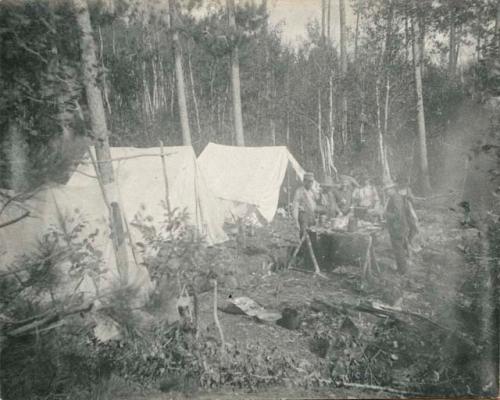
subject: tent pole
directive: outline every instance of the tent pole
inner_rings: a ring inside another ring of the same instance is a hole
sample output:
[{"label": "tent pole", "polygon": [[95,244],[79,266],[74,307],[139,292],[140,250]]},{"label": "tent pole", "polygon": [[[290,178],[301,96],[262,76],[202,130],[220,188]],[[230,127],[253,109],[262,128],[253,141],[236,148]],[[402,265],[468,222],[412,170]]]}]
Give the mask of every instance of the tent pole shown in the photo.
[{"label": "tent pole", "polygon": [[[117,249],[119,248],[119,243],[117,239],[119,233],[123,228],[120,223],[120,226],[116,226],[113,222],[113,212],[116,212],[116,208],[112,207],[106,195],[106,193],[97,164],[96,160],[92,152],[91,148],[89,148],[88,151],[94,167],[103,198],[105,204],[108,209],[111,221],[111,227],[113,234],[113,238],[112,239],[115,250],[115,255],[117,266],[119,270],[121,276],[126,282],[128,279],[127,272],[124,272],[124,278],[120,269],[118,261]],[[132,246],[132,242],[125,217],[123,214],[123,207],[122,203],[119,207],[121,220],[125,222],[125,226]],[[134,251],[132,248],[133,257],[137,264],[137,262]],[[117,186],[119,188],[117,180],[115,183]],[[117,205],[117,202],[112,204]]]},{"label": "tent pole", "polygon": [[163,145],[163,142],[160,140],[161,159],[162,163],[162,169],[164,180],[165,186],[165,190],[166,196],[165,194],[166,201],[167,211],[170,217],[171,211],[171,207],[169,197],[169,193],[168,180],[166,168],[165,157]]},{"label": "tent pole", "polygon": [[137,267],[139,264],[138,259],[136,253],[136,249],[131,235],[127,217],[125,213],[125,209],[123,205],[124,204],[123,199],[120,188],[119,182],[117,181],[116,180],[116,185],[118,190],[119,200],[121,204],[121,210],[124,223],[126,232],[129,240],[132,254],[133,258]]},{"label": "tent pole", "polygon": [[199,239],[198,231],[198,227],[202,227],[202,231],[203,229],[203,224],[202,220],[200,223],[200,218],[199,211],[201,211],[201,207],[199,207],[199,199],[197,187],[197,170],[196,159],[194,159],[194,182],[195,204],[195,221],[196,225],[195,234],[196,239]]},{"label": "tent pole", "polygon": [[102,182],[100,174],[95,157],[94,156],[90,147],[89,146],[88,151],[89,155],[94,168],[96,173],[96,177],[103,197],[104,202],[110,213],[111,211],[111,207],[107,198],[103,182]]}]

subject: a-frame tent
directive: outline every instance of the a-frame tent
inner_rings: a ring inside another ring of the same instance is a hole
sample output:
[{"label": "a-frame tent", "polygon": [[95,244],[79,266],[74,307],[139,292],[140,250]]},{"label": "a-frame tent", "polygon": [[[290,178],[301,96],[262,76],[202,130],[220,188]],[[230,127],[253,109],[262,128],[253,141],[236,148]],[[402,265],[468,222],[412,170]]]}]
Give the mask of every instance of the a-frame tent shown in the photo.
[{"label": "a-frame tent", "polygon": [[295,176],[297,181],[303,178],[304,170],[285,146],[245,147],[229,146],[209,143],[197,159],[210,190],[216,195],[225,211],[226,218],[239,218],[251,215],[254,211],[260,218],[268,222],[272,222],[277,210],[281,190],[285,183],[285,177],[287,173]]}]

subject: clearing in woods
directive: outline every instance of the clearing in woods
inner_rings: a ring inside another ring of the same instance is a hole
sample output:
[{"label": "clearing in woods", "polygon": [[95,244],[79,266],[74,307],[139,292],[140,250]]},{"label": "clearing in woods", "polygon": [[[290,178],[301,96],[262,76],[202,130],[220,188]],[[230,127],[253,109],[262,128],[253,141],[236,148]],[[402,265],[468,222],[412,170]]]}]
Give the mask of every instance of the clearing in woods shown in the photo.
[{"label": "clearing in woods", "polygon": [[[151,393],[139,398],[156,400],[187,396],[203,399],[216,398],[275,398],[286,397],[305,398],[387,397],[415,394],[477,393],[482,388],[477,372],[479,367],[484,377],[493,372],[493,361],[477,358],[479,329],[484,306],[469,283],[473,277],[480,282],[480,237],[478,229],[461,227],[462,214],[445,206],[452,203],[449,197],[417,210],[421,224],[420,242],[422,249],[414,255],[408,272],[402,277],[394,271],[389,240],[385,231],[377,238],[376,251],[380,272],[374,271],[370,282],[363,282],[359,266],[340,266],[324,279],[306,271],[291,270],[272,270],[270,253],[277,254],[279,247],[295,242],[296,231],[288,219],[278,215],[269,227],[258,229],[254,236],[248,237],[244,246],[233,240],[220,249],[218,263],[226,263],[233,268],[235,280],[220,283],[218,299],[219,305],[229,298],[248,296],[267,309],[282,311],[287,308],[298,311],[296,329],[288,329],[275,323],[258,321],[245,315],[234,315],[219,311],[218,316],[228,346],[243,346],[256,351],[256,357],[278,352],[288,358],[282,367],[291,370],[287,374],[289,383],[276,388],[260,385],[252,392],[235,389],[216,389],[215,393],[199,390],[183,395],[179,393]],[[199,296],[200,311],[199,318],[202,340],[220,340],[213,316],[213,294],[208,291]],[[377,387],[389,388],[385,392]]]}]

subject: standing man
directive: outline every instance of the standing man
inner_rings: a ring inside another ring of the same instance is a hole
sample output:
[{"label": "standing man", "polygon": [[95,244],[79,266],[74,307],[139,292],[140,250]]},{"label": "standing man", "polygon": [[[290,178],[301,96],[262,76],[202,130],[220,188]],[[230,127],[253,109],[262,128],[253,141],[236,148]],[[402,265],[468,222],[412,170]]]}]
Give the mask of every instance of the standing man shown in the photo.
[{"label": "standing man", "polygon": [[328,219],[334,218],[338,216],[342,216],[342,212],[338,206],[336,197],[334,189],[335,187],[333,180],[330,176],[327,176],[324,183],[321,184],[322,191],[321,198],[321,205]]},{"label": "standing man", "polygon": [[363,176],[363,186],[354,190],[352,198],[353,204],[356,208],[356,214],[359,218],[364,219],[372,219],[372,217],[381,216],[383,211],[378,193],[369,176]]},{"label": "standing man", "polygon": [[317,206],[318,196],[313,189],[314,177],[313,173],[305,172],[303,179],[303,185],[296,190],[293,201],[293,217],[296,222],[300,232],[300,238],[302,238],[308,227],[315,224],[315,214]]}]

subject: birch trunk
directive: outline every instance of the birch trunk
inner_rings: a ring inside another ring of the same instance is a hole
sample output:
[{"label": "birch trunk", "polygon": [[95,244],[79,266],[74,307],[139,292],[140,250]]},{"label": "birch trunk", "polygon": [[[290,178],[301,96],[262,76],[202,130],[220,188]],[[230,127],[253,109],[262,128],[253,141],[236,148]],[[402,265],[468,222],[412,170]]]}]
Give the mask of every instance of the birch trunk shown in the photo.
[{"label": "birch trunk", "polygon": [[358,56],[358,49],[359,31],[359,27],[360,15],[361,11],[360,10],[361,4],[361,0],[358,0],[358,2],[356,14],[356,24],[355,33],[354,52],[354,62],[356,63]]},{"label": "birch trunk", "polygon": [[192,71],[191,56],[192,55],[188,54],[188,64],[190,80],[192,96],[195,110],[196,123],[197,123],[198,136],[200,139],[202,134],[201,130],[201,127],[200,120],[198,103],[196,93],[194,82],[193,72]]},{"label": "birch trunk", "polygon": [[95,143],[96,157],[98,165],[98,170],[107,200],[110,206],[110,217],[113,234],[113,242],[117,266],[122,284],[126,285],[128,281],[128,259],[121,208],[118,199],[118,191],[114,178],[105,113],[101,92],[97,86],[96,49],[93,37],[88,6],[86,0],[73,0],[78,26],[80,30],[80,41],[83,75],[93,138]]},{"label": "birch trunk", "polygon": [[331,40],[331,0],[328,0],[327,9],[327,38],[330,43]]},{"label": "birch trunk", "polygon": [[384,186],[392,182],[389,165],[387,158],[387,155],[382,127],[381,116],[380,90],[380,80],[377,80],[375,88],[376,93],[376,101],[377,123],[378,142],[379,148],[379,156],[382,169],[382,174]]},{"label": "birch trunk", "polygon": [[[431,190],[429,174],[427,152],[425,119],[422,89],[421,64],[420,53],[418,43],[418,39],[421,37],[419,28],[418,19],[416,16],[413,20],[413,34],[412,49],[413,55],[415,80],[416,100],[416,105],[418,129],[420,165],[420,172],[421,188],[424,194],[428,194]],[[413,4],[416,9],[416,2],[414,0]]]},{"label": "birch trunk", "polygon": [[322,140],[322,118],[321,95],[321,91],[322,90],[318,89],[318,127],[318,144],[320,152],[321,162],[323,174],[327,173],[326,172],[325,156],[324,151]]},{"label": "birch trunk", "polygon": [[339,0],[339,9],[340,31],[340,62],[342,82],[342,100],[341,123],[341,130],[342,140],[344,147],[347,143],[347,118],[348,118],[347,114],[348,110],[347,103],[347,90],[346,85],[347,63],[346,41],[347,39],[346,24],[346,20],[345,5],[344,0]]},{"label": "birch trunk", "polygon": [[325,38],[326,34],[326,0],[321,0],[321,18],[322,16],[321,23],[321,43],[324,43]]},{"label": "birch trunk", "polygon": [[191,146],[191,136],[189,124],[184,77],[182,61],[182,55],[179,36],[177,29],[176,2],[175,0],[169,0],[169,8],[170,26],[173,30],[173,37],[172,35],[175,63],[175,70],[177,86],[177,94],[180,118],[182,133],[183,146]]},{"label": "birch trunk", "polygon": [[[239,51],[236,45],[231,52],[231,77],[232,89],[233,109],[234,117],[235,139],[237,146],[245,146],[243,125],[241,100],[240,85],[239,58]],[[231,30],[236,31],[236,26],[234,11],[235,7],[234,0],[227,0],[227,6],[229,26]]]},{"label": "birch trunk", "polygon": [[448,71],[449,77],[454,77],[456,68],[455,63],[456,35],[455,16],[453,8],[453,4],[450,3],[449,21],[450,21],[449,45],[449,50]]},{"label": "birch trunk", "polygon": [[495,21],[495,33],[496,55],[500,54],[500,0],[497,0],[496,18]]}]

